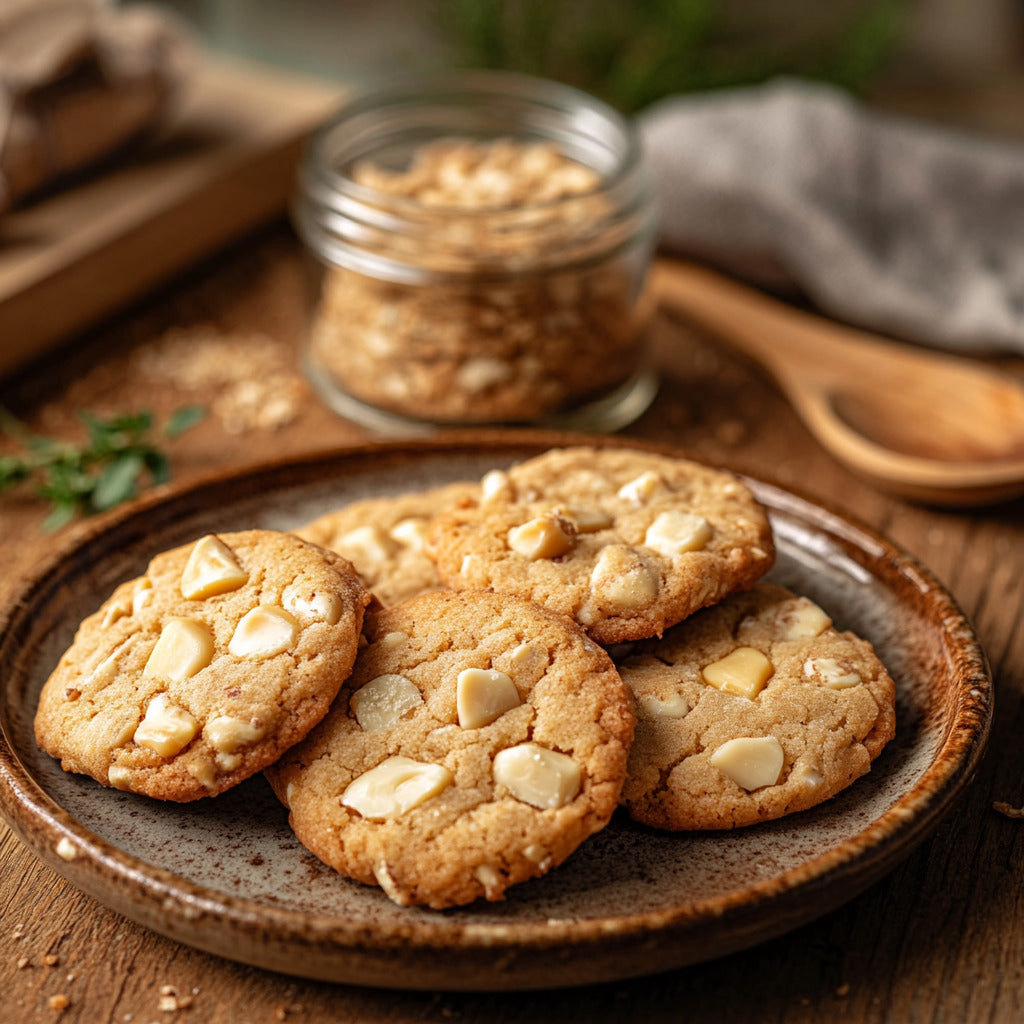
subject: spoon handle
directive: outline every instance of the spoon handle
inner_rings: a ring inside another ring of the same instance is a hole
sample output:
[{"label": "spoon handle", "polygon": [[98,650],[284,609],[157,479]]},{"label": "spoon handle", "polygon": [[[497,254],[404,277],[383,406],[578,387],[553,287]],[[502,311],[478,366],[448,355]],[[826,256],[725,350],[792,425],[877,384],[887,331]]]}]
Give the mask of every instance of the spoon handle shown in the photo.
[{"label": "spoon handle", "polygon": [[[925,409],[939,401],[966,403],[969,396],[981,403],[1005,403],[1008,383],[1000,374],[967,358],[921,348],[841,324],[791,306],[713,270],[675,259],[659,258],[654,265],[651,280],[653,296],[666,309],[710,333],[767,368],[793,403],[802,406],[810,392],[847,389],[853,378],[861,390],[907,391],[928,396]],[[1021,427],[1016,415],[1020,388],[1014,388],[1014,426]]]},{"label": "spoon handle", "polygon": [[660,303],[677,315],[720,338],[769,369],[787,391],[793,367],[798,366],[801,379],[815,378],[822,384],[831,379],[840,379],[855,368],[861,374],[872,365],[864,366],[865,350],[869,348],[872,359],[892,353],[889,346],[879,338],[874,346],[869,336],[794,308],[712,270],[679,260],[662,258],[656,261],[652,276],[654,293]]}]

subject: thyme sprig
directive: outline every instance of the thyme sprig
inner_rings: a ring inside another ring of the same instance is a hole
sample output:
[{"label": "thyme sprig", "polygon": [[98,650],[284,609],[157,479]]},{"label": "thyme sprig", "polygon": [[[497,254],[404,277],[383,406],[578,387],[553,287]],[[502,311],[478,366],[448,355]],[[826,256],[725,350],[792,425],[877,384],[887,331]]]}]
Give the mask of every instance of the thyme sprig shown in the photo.
[{"label": "thyme sprig", "polygon": [[[155,420],[151,412],[124,413],[103,419],[83,410],[79,416],[87,431],[86,441],[78,443],[34,433],[4,408],[0,406],[0,431],[20,445],[21,452],[0,456],[0,493],[21,485],[29,486],[37,496],[49,502],[52,507],[43,524],[44,530],[53,531],[68,523],[76,514],[88,515],[106,511],[136,496],[144,488],[146,479],[153,485],[165,482],[170,478],[170,459],[151,436]],[[168,418],[161,431],[163,440],[173,439],[200,421],[206,414],[201,406],[187,406],[179,409]]]}]

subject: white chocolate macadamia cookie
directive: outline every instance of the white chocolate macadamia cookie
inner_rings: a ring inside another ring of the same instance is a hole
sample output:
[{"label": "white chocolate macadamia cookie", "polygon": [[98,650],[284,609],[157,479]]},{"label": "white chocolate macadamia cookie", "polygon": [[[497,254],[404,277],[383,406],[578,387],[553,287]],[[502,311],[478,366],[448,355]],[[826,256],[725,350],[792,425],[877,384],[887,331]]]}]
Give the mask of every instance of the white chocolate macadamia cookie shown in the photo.
[{"label": "white chocolate macadamia cookie", "polygon": [[302,538],[337,552],[353,563],[361,578],[382,604],[388,606],[441,586],[435,566],[424,550],[429,523],[436,514],[449,510],[463,499],[472,497],[479,491],[476,484],[460,482],[424,491],[357,501],[322,516],[295,531]]},{"label": "white chocolate macadamia cookie", "polygon": [[483,478],[480,497],[434,519],[427,548],[445,585],[457,589],[490,589],[527,598],[574,619],[599,643],[608,644],[660,635],[664,629],[731,592],[751,586],[774,562],[774,547],[767,515],[741,480],[729,473],[680,459],[629,449],[556,448],[506,471],[492,471]]},{"label": "white chocolate macadamia cookie", "polygon": [[640,641],[619,662],[620,673],[636,697],[637,730],[622,800],[632,817],[645,824],[662,829],[728,829],[807,809],[831,797],[865,773],[895,732],[895,684],[867,641],[834,628],[828,615],[814,603],[773,584],[761,583],[748,592],[737,594],[681,623],[658,640]]},{"label": "white chocolate macadamia cookie", "polygon": [[90,775],[102,784],[162,799],[187,801],[222,792],[272,763],[322,719],[354,663],[365,608],[370,599],[351,565],[340,556],[284,533],[257,530],[201,537],[196,542],[154,557],[144,577],[122,584],[96,613],[85,620],[41,692],[35,721],[36,741],[69,771]]},{"label": "white chocolate macadamia cookie", "polygon": [[543,874],[566,859],[583,840],[606,825],[617,806],[634,726],[632,700],[605,652],[570,621],[529,602],[493,593],[434,591],[367,617],[367,645],[360,653],[351,679],[320,726],[265,774],[290,811],[290,822],[299,839],[320,859],[348,877],[380,886],[394,902],[440,908],[502,898],[508,886]]}]

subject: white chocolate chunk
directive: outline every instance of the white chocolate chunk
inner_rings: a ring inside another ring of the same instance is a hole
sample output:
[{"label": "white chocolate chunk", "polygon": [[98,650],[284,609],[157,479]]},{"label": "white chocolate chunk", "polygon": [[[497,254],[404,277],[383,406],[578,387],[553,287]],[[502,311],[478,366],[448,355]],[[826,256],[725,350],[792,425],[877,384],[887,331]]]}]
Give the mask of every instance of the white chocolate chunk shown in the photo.
[{"label": "white chocolate chunk", "polygon": [[564,806],[575,798],[581,786],[582,774],[580,766],[572,757],[549,749],[532,742],[527,742],[499,751],[495,756],[493,764],[493,776],[496,783],[506,786],[515,798],[540,809],[552,809]]},{"label": "white chocolate chunk", "polygon": [[112,765],[108,771],[108,781],[111,786],[117,789],[124,791],[130,789],[132,773],[129,768],[119,765]]},{"label": "white chocolate chunk", "polygon": [[199,600],[234,590],[245,584],[249,578],[247,572],[241,568],[232,550],[214,535],[207,535],[200,539],[193,547],[181,576],[180,587],[182,595],[189,600]]},{"label": "white chocolate chunk", "polygon": [[137,613],[150,602],[153,596],[152,582],[148,577],[144,577],[139,580],[134,589],[131,597],[123,596],[116,602],[107,606],[100,625],[105,629],[121,618]]},{"label": "white chocolate chunk", "polygon": [[507,711],[521,704],[521,699],[513,680],[506,674],[495,670],[470,668],[460,672],[457,678],[457,710],[459,725],[463,728],[480,728],[494,721]]},{"label": "white chocolate chunk", "polygon": [[782,618],[783,631],[780,639],[789,640],[818,636],[832,625],[832,620],[819,606],[806,599],[802,599],[788,607]]},{"label": "white chocolate chunk", "polygon": [[502,877],[498,871],[489,865],[483,864],[477,867],[474,871],[474,875],[480,883],[484,886],[485,894],[490,898],[499,894],[503,891],[502,882]]},{"label": "white chocolate chunk", "polygon": [[546,645],[531,641],[519,645],[510,652],[508,660],[508,669],[514,680],[519,686],[525,688],[532,687],[544,674],[550,661],[550,655]]},{"label": "white chocolate chunk", "polygon": [[299,584],[294,584],[286,589],[282,595],[282,606],[299,620],[322,621],[332,626],[339,622],[343,611],[343,605],[339,596],[331,592],[318,590],[312,591],[308,586],[304,587]]},{"label": "white chocolate chunk", "polygon": [[153,698],[147,707],[145,715],[135,731],[133,738],[135,743],[154,751],[162,757],[167,758],[174,756],[190,743],[199,730],[199,724],[188,710],[172,703],[167,693],[160,693]]},{"label": "white chocolate chunk", "polygon": [[535,843],[531,843],[523,849],[523,855],[529,860],[535,864],[543,866],[550,858],[550,851],[540,844]]},{"label": "white chocolate chunk", "polygon": [[359,527],[342,536],[337,542],[337,550],[352,561],[365,566],[380,564],[390,559],[397,551],[397,544],[379,527],[371,524]]},{"label": "white chocolate chunk", "polygon": [[229,754],[235,752],[241,747],[257,741],[265,736],[266,726],[259,721],[238,719],[230,716],[218,716],[207,723],[204,729],[204,734],[216,751]]},{"label": "white chocolate chunk", "polygon": [[408,635],[402,631],[393,631],[386,634],[377,642],[380,648],[384,650],[388,650],[406,643],[409,639]]},{"label": "white chocolate chunk", "polygon": [[426,520],[418,517],[403,519],[390,530],[390,537],[403,546],[415,552],[422,552],[426,544],[428,529]]},{"label": "white chocolate chunk", "polygon": [[753,699],[761,692],[774,670],[770,661],[762,652],[754,648],[744,646],[735,649],[722,659],[704,667],[701,674],[707,683],[726,693]]},{"label": "white chocolate chunk", "polygon": [[506,473],[500,470],[492,470],[484,474],[481,480],[481,502],[485,504],[497,500],[503,500],[511,496],[511,491],[509,479]]},{"label": "white chocolate chunk", "polygon": [[152,601],[154,594],[152,582],[147,578],[143,578],[139,582],[133,594],[131,610],[133,614],[137,614]]},{"label": "white chocolate chunk", "polygon": [[119,651],[117,650],[112,653],[93,669],[85,679],[83,685],[90,686],[98,685],[102,687],[110,683],[113,679],[116,673]]},{"label": "white chocolate chunk", "polygon": [[371,820],[385,820],[400,817],[440,793],[454,782],[454,778],[449,770],[442,765],[419,762],[403,756],[393,756],[356,778],[346,789],[341,798],[341,803]]},{"label": "white chocolate chunk", "polygon": [[646,531],[644,544],[666,557],[671,558],[681,554],[705,548],[713,535],[710,524],[701,516],[674,510],[670,510],[660,514]]},{"label": "white chocolate chunk", "polygon": [[803,786],[810,788],[816,788],[824,782],[824,777],[821,772],[815,765],[803,763],[795,766],[788,776],[788,781]]},{"label": "white chocolate chunk", "polygon": [[619,498],[641,505],[646,503],[655,496],[662,486],[662,481],[659,475],[653,471],[646,471],[621,487],[617,493]]},{"label": "white chocolate chunk", "polygon": [[128,597],[124,597],[108,605],[101,620],[101,628],[106,629],[110,627],[114,622],[131,614],[132,608],[132,604]]},{"label": "white chocolate chunk", "polygon": [[229,652],[238,657],[268,658],[284,652],[295,645],[300,629],[294,616],[284,609],[274,605],[259,605],[248,612],[238,623],[229,644]]},{"label": "white chocolate chunk", "polygon": [[690,705],[686,698],[677,692],[664,697],[652,695],[644,695],[637,698],[638,705],[643,715],[648,718],[682,718],[690,712]]},{"label": "white chocolate chunk", "polygon": [[575,542],[575,528],[566,518],[556,513],[550,513],[538,517],[508,531],[508,544],[511,549],[531,560],[554,558],[564,554],[571,550]]},{"label": "white chocolate chunk", "polygon": [[394,877],[391,869],[386,861],[382,860],[374,864],[372,871],[376,881],[388,898],[398,905],[408,905],[410,901],[408,895],[404,893]]},{"label": "white chocolate chunk", "polygon": [[241,754],[237,753],[222,753],[218,752],[215,756],[215,760],[218,768],[223,771],[228,772],[234,771],[242,764],[243,758]]},{"label": "white chocolate chunk", "polygon": [[186,765],[186,771],[202,785],[207,789],[211,790],[215,787],[216,779],[216,773],[213,764],[207,760],[192,762]]},{"label": "white chocolate chunk", "polygon": [[422,695],[414,683],[400,674],[383,674],[369,681],[353,694],[350,701],[350,707],[360,726],[367,731],[376,731],[393,728],[409,711],[423,703]]},{"label": "white chocolate chunk", "polygon": [[613,612],[632,612],[648,607],[657,598],[660,582],[659,576],[651,570],[636,551],[623,545],[609,545],[603,549],[591,574],[590,586],[594,599],[601,607]]},{"label": "white chocolate chunk", "polygon": [[710,763],[747,791],[751,791],[777,783],[784,763],[784,752],[777,738],[769,737],[745,737],[728,740],[714,751],[709,758]]},{"label": "white chocolate chunk", "polygon": [[566,514],[575,525],[578,533],[583,534],[598,532],[601,530],[610,528],[614,522],[613,517],[602,509],[595,507],[586,508],[580,507],[574,507],[566,510]]},{"label": "white chocolate chunk", "polygon": [[185,617],[173,617],[167,620],[143,670],[143,677],[180,681],[189,678],[210,664],[214,650],[214,643],[211,631],[204,623]]},{"label": "white chocolate chunk", "polygon": [[810,678],[818,677],[825,686],[834,689],[844,689],[859,685],[863,680],[858,672],[843,666],[837,659],[833,658],[820,657],[810,658],[804,663],[804,673]]}]

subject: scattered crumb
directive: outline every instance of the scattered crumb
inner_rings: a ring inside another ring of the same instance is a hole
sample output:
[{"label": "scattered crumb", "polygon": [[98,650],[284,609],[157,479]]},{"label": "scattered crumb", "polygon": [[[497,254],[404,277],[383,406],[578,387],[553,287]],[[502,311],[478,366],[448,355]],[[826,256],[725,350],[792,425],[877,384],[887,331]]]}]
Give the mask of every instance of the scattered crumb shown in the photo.
[{"label": "scattered crumb", "polygon": [[849,994],[850,990],[850,985],[847,983],[842,983],[836,990],[836,995],[840,997],[845,997]]},{"label": "scattered crumb", "polygon": [[18,941],[24,937],[24,932],[25,924],[17,924],[12,933],[12,938],[14,941]]},{"label": "scattered crumb", "polygon": [[158,1008],[163,1012],[174,1012],[191,1007],[194,998],[190,995],[181,995],[175,987],[170,985],[163,985],[160,989]]},{"label": "scattered crumb", "polygon": [[275,1020],[280,1021],[285,1021],[290,1014],[300,1014],[304,1013],[304,1005],[295,1003],[287,1005],[280,1004],[275,1008],[274,1013]]},{"label": "scattered crumb", "polygon": [[77,855],[77,849],[74,844],[66,837],[61,837],[55,847],[55,851],[60,858],[66,861],[71,861],[75,859]]},{"label": "scattered crumb", "polygon": [[995,811],[1011,819],[1024,819],[1024,807],[1015,807],[1008,803],[1003,801],[995,801],[992,806]]},{"label": "scattered crumb", "polygon": [[43,964],[47,966],[54,966],[59,963],[59,957],[54,954],[45,954],[42,959]]},{"label": "scattered crumb", "polygon": [[30,965],[30,958],[23,956],[17,960],[16,965],[17,969],[23,969]]},{"label": "scattered crumb", "polygon": [[258,332],[225,332],[208,325],[187,329],[177,328],[167,331],[160,339],[139,349],[133,356],[137,369],[150,380],[167,382],[184,391],[217,391],[209,405],[227,433],[240,434],[252,429],[277,430],[296,419],[309,395],[306,384],[296,370],[290,347]]},{"label": "scattered crumb", "polygon": [[57,994],[49,997],[47,1004],[50,1009],[62,1012],[70,1006],[70,1001],[66,995],[62,994]]}]

